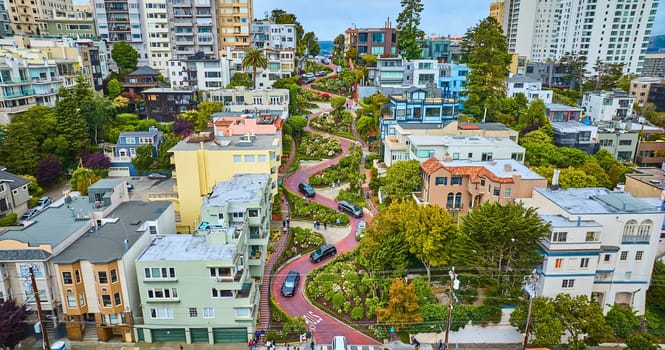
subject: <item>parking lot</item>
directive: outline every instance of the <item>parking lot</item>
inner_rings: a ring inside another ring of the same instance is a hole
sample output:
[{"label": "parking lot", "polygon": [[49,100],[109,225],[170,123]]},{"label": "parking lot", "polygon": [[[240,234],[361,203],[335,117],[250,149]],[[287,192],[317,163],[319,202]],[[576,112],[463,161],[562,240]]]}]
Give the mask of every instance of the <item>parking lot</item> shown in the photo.
[{"label": "parking lot", "polygon": [[144,176],[136,176],[127,178],[127,182],[134,185],[134,189],[130,193],[130,200],[147,200],[151,194],[166,194],[173,193],[173,188],[175,184],[175,179],[171,178],[163,180],[154,180]]}]

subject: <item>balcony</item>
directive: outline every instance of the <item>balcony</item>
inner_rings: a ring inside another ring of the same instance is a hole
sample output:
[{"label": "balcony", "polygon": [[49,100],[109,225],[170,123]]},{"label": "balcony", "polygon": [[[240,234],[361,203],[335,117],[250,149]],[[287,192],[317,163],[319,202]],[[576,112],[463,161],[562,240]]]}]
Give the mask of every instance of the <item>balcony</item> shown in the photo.
[{"label": "balcony", "polygon": [[173,0],[172,6],[177,7],[191,7],[191,2],[186,0],[175,0],[174,2]]},{"label": "balcony", "polygon": [[126,12],[128,11],[128,7],[121,4],[117,4],[113,5],[108,5],[105,7],[107,12]]},{"label": "balcony", "polygon": [[415,201],[417,205],[421,206],[424,205],[428,205],[429,203],[430,202],[426,201],[423,195],[423,192],[417,191],[419,192],[412,192],[412,196]]},{"label": "balcony", "polygon": [[34,78],[32,79],[32,83],[35,84],[45,84],[62,82],[64,79],[65,78],[57,77],[51,77],[50,79]]},{"label": "balcony", "polygon": [[9,86],[24,85],[27,83],[32,81],[32,79],[30,78],[20,78],[22,79],[4,80],[0,81],[0,86]]},{"label": "balcony", "polygon": [[622,238],[622,244],[649,244],[650,240],[650,235],[623,235]]},{"label": "balcony", "polygon": [[26,97],[36,95],[35,90],[26,90],[24,91],[7,93],[3,93],[3,96],[5,100],[12,99]]}]

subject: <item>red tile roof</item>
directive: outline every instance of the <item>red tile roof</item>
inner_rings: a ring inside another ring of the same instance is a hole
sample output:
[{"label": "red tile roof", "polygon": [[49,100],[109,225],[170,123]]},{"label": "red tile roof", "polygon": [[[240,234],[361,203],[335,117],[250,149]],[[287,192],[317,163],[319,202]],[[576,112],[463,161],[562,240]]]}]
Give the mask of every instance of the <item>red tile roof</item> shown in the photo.
[{"label": "red tile roof", "polygon": [[481,177],[485,177],[494,182],[499,183],[513,183],[513,179],[512,176],[507,178],[503,177],[499,177],[494,174],[483,166],[441,166],[445,169],[450,172],[451,175],[459,175],[457,176],[465,175],[469,176],[470,181],[473,183],[479,182]]},{"label": "red tile roof", "polygon": [[421,163],[421,167],[426,174],[431,174],[440,169],[444,168],[440,161],[436,158],[432,157],[427,160]]}]

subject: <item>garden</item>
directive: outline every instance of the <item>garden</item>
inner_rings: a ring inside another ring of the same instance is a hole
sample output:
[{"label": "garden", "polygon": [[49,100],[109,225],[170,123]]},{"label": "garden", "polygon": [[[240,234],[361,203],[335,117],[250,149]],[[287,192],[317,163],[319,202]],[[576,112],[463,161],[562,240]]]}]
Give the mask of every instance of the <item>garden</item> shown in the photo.
[{"label": "garden", "polygon": [[[356,76],[356,72],[346,69],[337,75],[333,75],[329,77],[324,77],[317,80],[312,84],[312,88],[334,94],[350,97],[351,92],[351,88],[357,80]],[[362,72],[360,72],[360,76],[362,77]]]},{"label": "garden", "polygon": [[314,133],[306,133],[303,137],[298,148],[298,156],[300,160],[317,160],[333,158],[339,154],[342,150],[340,141],[333,137]]},{"label": "garden", "polygon": [[350,149],[350,154],[342,158],[336,165],[329,167],[318,173],[311,176],[308,180],[309,184],[315,187],[325,187],[333,185],[331,184],[349,183],[349,188],[341,190],[336,198],[338,201],[345,200],[353,203],[361,207],[365,205],[361,187],[365,180],[365,174],[358,171],[360,165],[362,154],[362,150],[359,146],[352,145]]},{"label": "garden", "polygon": [[331,113],[326,113],[313,117],[310,121],[310,126],[315,129],[350,139],[354,139],[351,129],[353,121],[353,115],[348,110],[343,110],[339,111],[334,111]]},{"label": "garden", "polygon": [[291,220],[297,219],[302,220],[312,221],[316,220],[322,223],[327,223],[330,225],[339,221],[340,225],[345,226],[349,224],[349,220],[348,216],[333,209],[320,204],[290,192],[285,191],[287,199],[289,202],[291,209]]}]

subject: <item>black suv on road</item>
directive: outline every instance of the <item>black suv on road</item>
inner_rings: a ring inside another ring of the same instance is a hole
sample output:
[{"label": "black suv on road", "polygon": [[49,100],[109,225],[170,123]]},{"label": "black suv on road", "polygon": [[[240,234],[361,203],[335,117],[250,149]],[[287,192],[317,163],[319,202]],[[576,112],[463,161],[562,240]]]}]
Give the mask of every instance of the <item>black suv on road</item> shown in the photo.
[{"label": "black suv on road", "polygon": [[292,270],[288,272],[288,274],[281,288],[281,294],[286,297],[294,295],[297,287],[299,283],[300,277],[299,272]]},{"label": "black suv on road", "polygon": [[333,256],[336,255],[337,251],[335,246],[331,244],[326,244],[321,246],[310,255],[310,261],[314,263],[318,263],[319,262],[323,259],[329,256]]}]

